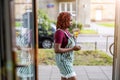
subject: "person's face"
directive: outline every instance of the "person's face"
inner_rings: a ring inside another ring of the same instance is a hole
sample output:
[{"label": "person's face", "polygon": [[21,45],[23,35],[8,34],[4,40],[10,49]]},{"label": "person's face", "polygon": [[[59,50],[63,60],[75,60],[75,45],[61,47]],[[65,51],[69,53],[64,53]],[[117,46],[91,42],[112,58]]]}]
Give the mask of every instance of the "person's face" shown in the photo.
[{"label": "person's face", "polygon": [[71,16],[70,19],[70,26],[71,26],[73,22],[72,23],[73,18]]}]

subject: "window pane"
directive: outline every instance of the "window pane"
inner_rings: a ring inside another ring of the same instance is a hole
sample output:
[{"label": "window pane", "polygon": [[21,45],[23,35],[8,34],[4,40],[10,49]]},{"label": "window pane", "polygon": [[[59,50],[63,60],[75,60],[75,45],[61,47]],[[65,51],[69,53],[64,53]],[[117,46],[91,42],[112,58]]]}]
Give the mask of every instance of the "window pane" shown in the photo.
[{"label": "window pane", "polygon": [[72,11],[76,11],[76,3],[74,3],[76,2],[72,3]]},{"label": "window pane", "polygon": [[35,70],[34,65],[34,51],[31,50],[33,50],[34,42],[33,44],[34,40],[34,37],[33,39],[34,34],[33,21],[34,23],[33,18],[32,4],[32,0],[15,0],[15,21],[16,37],[16,41],[17,47],[18,45],[21,49],[22,50],[17,50],[16,53],[16,66],[17,64],[16,73],[17,77],[16,75],[17,80],[35,80],[34,71],[35,71],[34,68]]},{"label": "window pane", "polygon": [[62,4],[61,7],[61,11],[65,11],[65,4]]},{"label": "window pane", "polygon": [[70,10],[71,6],[70,8],[70,3],[68,3],[67,6],[67,11],[71,11]]}]

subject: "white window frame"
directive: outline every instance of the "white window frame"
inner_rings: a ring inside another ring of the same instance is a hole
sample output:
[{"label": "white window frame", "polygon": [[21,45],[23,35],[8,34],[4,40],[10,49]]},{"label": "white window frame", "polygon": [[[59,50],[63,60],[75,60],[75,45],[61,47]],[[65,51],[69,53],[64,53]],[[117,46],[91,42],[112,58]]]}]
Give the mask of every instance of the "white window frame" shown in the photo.
[{"label": "white window frame", "polygon": [[[71,2],[60,2],[59,5],[59,13],[62,12],[63,12],[62,7],[62,5],[65,5],[64,10],[65,11],[70,13],[74,16],[76,16],[76,10],[73,10],[73,3]],[[68,3],[70,6],[70,11],[67,11],[67,9],[68,5],[67,7]]]}]

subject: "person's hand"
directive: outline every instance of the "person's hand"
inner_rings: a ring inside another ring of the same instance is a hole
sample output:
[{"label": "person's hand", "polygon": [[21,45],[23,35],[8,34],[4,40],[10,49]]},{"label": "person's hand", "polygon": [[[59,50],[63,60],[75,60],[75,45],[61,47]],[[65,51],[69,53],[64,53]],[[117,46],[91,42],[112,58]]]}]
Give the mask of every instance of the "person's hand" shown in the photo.
[{"label": "person's hand", "polygon": [[74,46],[73,49],[75,51],[77,51],[81,49],[81,47],[79,46]]}]

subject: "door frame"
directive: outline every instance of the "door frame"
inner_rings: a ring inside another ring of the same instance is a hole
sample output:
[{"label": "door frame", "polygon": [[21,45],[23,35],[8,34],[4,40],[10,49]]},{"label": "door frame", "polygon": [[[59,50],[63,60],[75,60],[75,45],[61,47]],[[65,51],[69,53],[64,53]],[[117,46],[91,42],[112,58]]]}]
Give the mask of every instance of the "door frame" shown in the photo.
[{"label": "door frame", "polygon": [[119,37],[120,33],[120,0],[116,0],[116,4],[115,15],[115,29],[114,42],[114,48],[113,61],[113,69],[112,76],[112,80],[120,80],[120,35]]},{"label": "door frame", "polygon": [[[14,27],[14,0],[0,0],[0,16],[1,14],[0,19],[0,52],[1,50],[0,59],[0,80],[8,80],[9,77],[9,80],[16,80],[16,66],[15,62],[16,64],[15,60],[14,43],[13,45],[14,39],[15,41],[13,34],[14,36],[12,29],[13,31],[12,27]],[[34,74],[35,80],[38,80],[37,75],[38,77],[37,73],[38,75],[37,70],[38,72],[37,68],[38,70],[37,65],[37,55],[38,41],[37,36],[38,38],[37,33],[38,29],[37,28],[36,11],[36,0],[32,0],[33,9],[34,21],[33,19],[34,23],[34,27],[35,25],[34,30],[34,40],[33,44],[34,43],[33,47],[34,53],[35,54],[34,57],[34,64],[35,62],[34,67],[35,72]]]},{"label": "door frame", "polygon": [[37,0],[32,0],[33,4],[32,3],[33,7],[33,14],[34,28],[34,56],[35,70],[35,80],[38,80],[38,58],[37,57],[38,53],[37,55],[38,51],[38,29],[37,16]]},{"label": "door frame", "polygon": [[1,56],[0,61],[0,72],[1,70],[0,76],[0,80],[8,80],[9,77],[9,80],[15,80],[15,73],[14,58],[12,52],[12,33],[11,28],[12,24],[11,23],[11,19],[12,17],[10,16],[11,12],[10,13],[11,3],[13,0],[0,0],[0,16],[1,14],[0,19],[0,52],[1,50],[0,58]]}]

